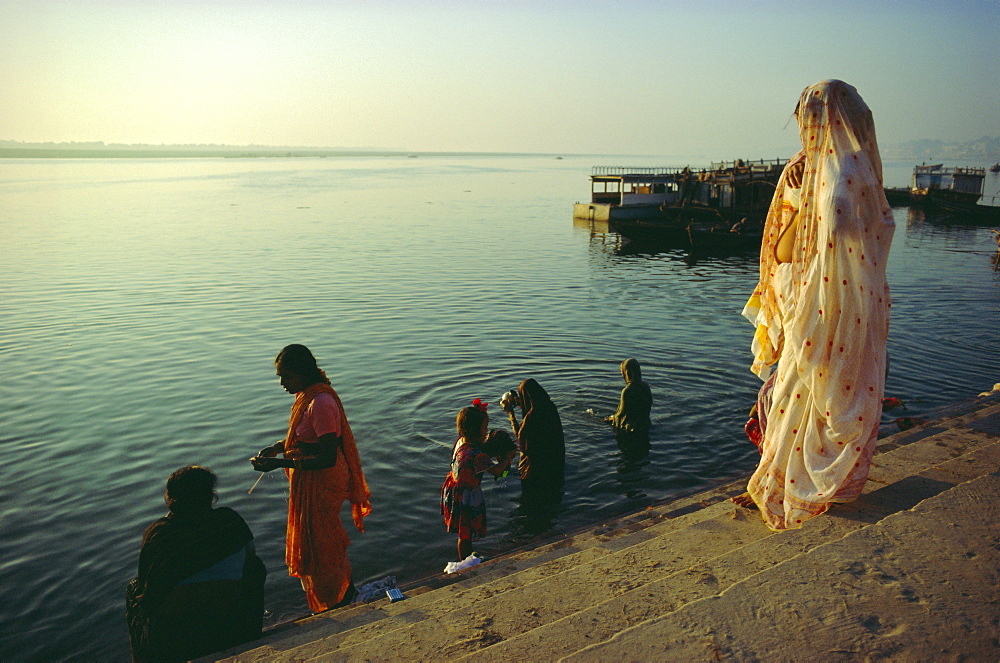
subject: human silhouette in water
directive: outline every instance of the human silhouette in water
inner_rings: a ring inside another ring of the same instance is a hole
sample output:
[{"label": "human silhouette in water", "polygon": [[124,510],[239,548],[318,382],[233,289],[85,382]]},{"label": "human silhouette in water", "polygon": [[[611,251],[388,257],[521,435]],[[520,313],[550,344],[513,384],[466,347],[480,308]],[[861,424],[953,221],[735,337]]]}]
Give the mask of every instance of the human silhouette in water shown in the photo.
[{"label": "human silhouette in water", "polygon": [[[559,500],[564,484],[565,456],[565,446],[563,430],[559,413],[546,391],[531,377],[519,384],[516,402],[505,405],[521,454],[518,467],[522,485],[522,502]],[[516,405],[523,410],[523,418],[519,424],[514,411]]]},{"label": "human silhouette in water", "polygon": [[645,456],[650,449],[649,432],[651,424],[650,414],[652,403],[651,387],[642,379],[640,364],[635,358],[628,358],[621,363],[620,370],[626,385],[622,390],[617,411],[605,419],[615,428],[617,441],[624,457],[628,459],[637,459]]}]

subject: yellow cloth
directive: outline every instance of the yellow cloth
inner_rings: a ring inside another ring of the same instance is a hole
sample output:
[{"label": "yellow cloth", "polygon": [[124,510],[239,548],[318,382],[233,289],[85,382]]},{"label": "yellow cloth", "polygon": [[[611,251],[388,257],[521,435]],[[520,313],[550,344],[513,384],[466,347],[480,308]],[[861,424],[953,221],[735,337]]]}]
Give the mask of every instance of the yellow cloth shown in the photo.
[{"label": "yellow cloth", "polygon": [[[848,501],[858,496],[866,480],[879,424],[885,373],[885,355],[891,302],[884,272],[895,225],[884,195],[881,164],[871,112],[853,86],[831,79],[806,88],[801,95],[798,111],[800,135],[804,149],[789,161],[779,183],[767,217],[760,261],[760,281],[742,314],[757,326],[752,343],[752,371],[766,380],[775,361],[778,368],[760,463],[747,488],[768,525],[774,529],[797,528],[809,518],[827,510],[831,501]],[[805,162],[798,210],[786,198],[788,170],[797,162]],[[778,240],[789,223],[796,223],[792,262],[779,264],[774,256]]]}]

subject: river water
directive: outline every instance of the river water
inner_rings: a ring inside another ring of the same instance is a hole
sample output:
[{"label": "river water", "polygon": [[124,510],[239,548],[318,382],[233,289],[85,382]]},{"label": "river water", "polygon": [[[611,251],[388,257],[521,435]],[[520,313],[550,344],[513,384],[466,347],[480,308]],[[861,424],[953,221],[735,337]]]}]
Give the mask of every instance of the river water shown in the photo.
[{"label": "river water", "polygon": [[[526,376],[538,379],[559,406],[567,436],[567,489],[562,506],[541,520],[520,511],[518,482],[484,482],[491,532],[476,548],[488,554],[546,531],[566,530],[751,471],[758,455],[741,430],[759,383],[748,370],[751,327],[738,315],[756,280],[755,256],[697,257],[678,250],[638,252],[571,220],[571,203],[589,198],[589,167],[614,158],[425,157],[411,158],[92,160],[0,160],[0,438],[6,459],[0,466],[0,660],[128,659],[122,592],[135,570],[141,532],[165,511],[161,495],[167,474],[186,463],[209,465],[220,475],[219,503],[240,511],[255,532],[257,548],[268,568],[267,603],[271,623],[306,611],[302,590],[283,568],[285,485],[276,472],[247,494],[257,476],[246,461],[256,450],[283,437],[291,398],[279,388],[271,361],[282,345],[298,341],[312,348],[341,395],[356,434],[375,506],[364,535],[352,532],[351,558],[358,584],[393,574],[400,583],[440,569],[454,556],[455,538],[442,530],[437,494],[448,464],[456,411],[478,396],[492,403]],[[906,410],[884,416],[921,416],[1000,382],[1000,276],[992,269],[995,246],[991,229],[897,208],[898,227],[888,268],[894,299],[887,394],[907,402]],[[617,365],[629,356],[638,358],[654,394],[652,452],[642,460],[624,458],[600,417],[613,411],[622,385]],[[887,164],[887,185],[906,185],[912,164]],[[686,165],[666,157],[634,165]]]}]

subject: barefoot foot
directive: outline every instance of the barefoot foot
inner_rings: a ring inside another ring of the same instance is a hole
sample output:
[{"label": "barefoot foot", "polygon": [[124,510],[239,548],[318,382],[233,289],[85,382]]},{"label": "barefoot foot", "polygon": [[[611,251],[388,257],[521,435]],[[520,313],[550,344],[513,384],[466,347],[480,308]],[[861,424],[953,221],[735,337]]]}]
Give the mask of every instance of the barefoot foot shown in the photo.
[{"label": "barefoot foot", "polygon": [[757,509],[756,505],[749,493],[745,491],[745,493],[731,498],[731,501],[737,505],[749,509]]}]

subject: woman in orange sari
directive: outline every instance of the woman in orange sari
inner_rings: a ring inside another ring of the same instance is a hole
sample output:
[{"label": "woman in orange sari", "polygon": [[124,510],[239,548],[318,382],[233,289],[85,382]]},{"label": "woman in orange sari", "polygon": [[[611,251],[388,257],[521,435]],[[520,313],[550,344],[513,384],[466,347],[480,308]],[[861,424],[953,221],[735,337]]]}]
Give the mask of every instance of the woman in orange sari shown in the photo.
[{"label": "woman in orange sari", "polygon": [[355,441],[340,399],[308,348],[298,344],[285,347],[276,357],[275,366],[282,388],[295,395],[286,439],[262,450],[252,461],[255,470],[264,472],[284,467],[290,488],[286,537],[286,562],[290,575],[299,578],[312,611],[319,612],[350,603],[356,594],[347,552],[350,541],[341,522],[341,507],[345,499],[350,502],[354,524],[360,532],[364,532],[363,520],[371,511],[369,490],[362,471]]},{"label": "woman in orange sari", "polygon": [[851,501],[860,495],[867,478],[879,425],[885,374],[890,299],[885,267],[895,224],[884,195],[881,163],[871,112],[855,88],[839,80],[826,80],[804,89],[795,110],[803,149],[786,164],[768,213],[760,259],[760,281],[742,314],[757,326],[752,345],[754,358],[751,370],[766,381],[776,363],[766,420],[760,447],[762,456],[745,494],[733,499],[740,505],[759,507],[766,524],[774,530],[793,529],[828,509],[831,503]]}]

